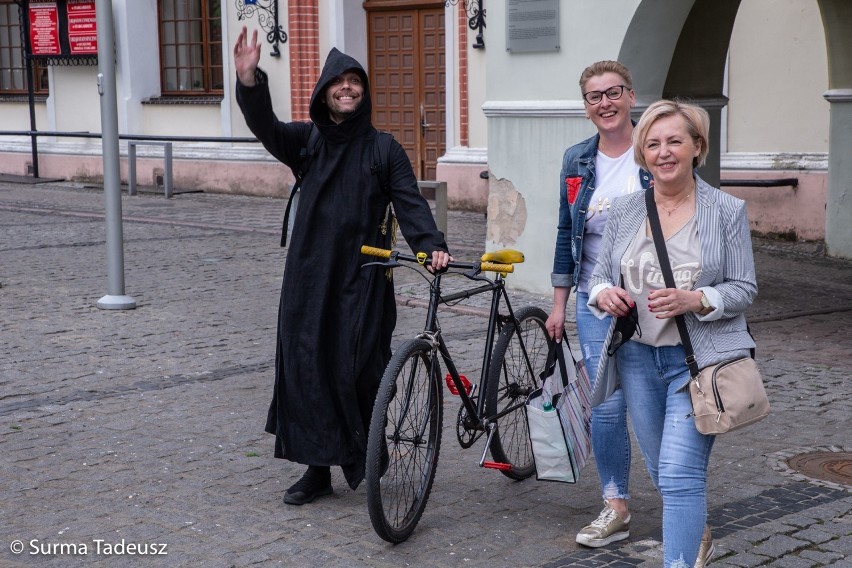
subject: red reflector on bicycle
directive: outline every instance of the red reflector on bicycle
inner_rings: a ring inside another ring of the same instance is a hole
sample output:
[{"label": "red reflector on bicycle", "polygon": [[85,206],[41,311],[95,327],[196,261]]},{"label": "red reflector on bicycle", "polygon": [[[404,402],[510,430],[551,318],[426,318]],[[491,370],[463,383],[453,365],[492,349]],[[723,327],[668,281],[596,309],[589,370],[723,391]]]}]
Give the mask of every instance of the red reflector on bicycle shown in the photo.
[{"label": "red reflector on bicycle", "polygon": [[[457,387],[450,373],[447,373],[445,377],[445,381],[449,390],[452,395],[458,396],[459,392]],[[465,375],[460,374],[459,378],[465,390],[467,395],[470,395],[472,389],[472,385]]]},{"label": "red reflector on bicycle", "polygon": [[506,471],[510,470],[512,468],[512,464],[497,462],[486,461],[481,465],[486,468],[494,469]]}]

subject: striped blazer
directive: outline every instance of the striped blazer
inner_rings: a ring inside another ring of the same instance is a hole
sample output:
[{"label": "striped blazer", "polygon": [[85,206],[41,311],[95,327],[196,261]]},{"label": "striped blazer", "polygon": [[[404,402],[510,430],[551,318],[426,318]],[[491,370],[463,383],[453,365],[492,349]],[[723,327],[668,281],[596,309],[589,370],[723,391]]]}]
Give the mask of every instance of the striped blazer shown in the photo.
[{"label": "striped blazer", "polygon": [[[715,310],[704,317],[689,311],[684,316],[699,368],[731,359],[747,356],[755,344],[747,329],[744,313],[758,295],[749,225],[745,202],[715,188],[696,176],[696,212],[701,251],[701,271],[693,290],[702,290]],[[647,216],[644,193],[640,191],[615,200],[605,230],[597,263],[589,282],[590,293],[589,306],[592,312],[602,319],[607,314],[597,309],[596,302],[597,294],[619,282],[621,258]]]}]

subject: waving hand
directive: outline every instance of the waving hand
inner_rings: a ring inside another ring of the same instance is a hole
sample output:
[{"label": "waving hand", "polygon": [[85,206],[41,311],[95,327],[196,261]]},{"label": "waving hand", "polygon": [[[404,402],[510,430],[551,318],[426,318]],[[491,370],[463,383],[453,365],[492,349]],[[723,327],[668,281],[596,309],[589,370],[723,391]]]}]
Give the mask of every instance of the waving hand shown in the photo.
[{"label": "waving hand", "polygon": [[255,73],[260,59],[261,51],[260,46],[257,41],[257,30],[254,30],[250,42],[247,41],[247,29],[244,25],[234,47],[234,60],[236,72],[239,80],[243,85],[250,87],[255,85]]}]

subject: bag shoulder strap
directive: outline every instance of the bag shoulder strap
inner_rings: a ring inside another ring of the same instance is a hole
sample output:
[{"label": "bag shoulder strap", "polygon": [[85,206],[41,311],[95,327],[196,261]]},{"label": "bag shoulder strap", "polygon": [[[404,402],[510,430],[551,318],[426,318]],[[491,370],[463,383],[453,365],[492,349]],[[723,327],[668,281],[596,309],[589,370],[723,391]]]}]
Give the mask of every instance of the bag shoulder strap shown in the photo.
[{"label": "bag shoulder strap", "polygon": [[544,368],[540,374],[539,377],[543,383],[546,378],[551,376],[555,372],[557,363],[559,366],[560,373],[562,380],[562,387],[568,387],[568,382],[567,363],[565,359],[563,343],[564,341],[572,358],[572,362],[576,368],[577,363],[570,349],[570,345],[567,344],[567,335],[563,329],[563,339],[559,342],[553,341],[548,352],[545,363]]},{"label": "bag shoulder strap", "polygon": [[391,133],[383,131],[376,131],[373,147],[373,164],[371,168],[371,173],[379,176],[381,190],[387,201],[384,215],[379,227],[380,233],[386,237],[390,233],[390,249],[396,246],[397,223],[392,204],[391,171],[390,154],[394,138]]},{"label": "bag shoulder strap", "polygon": [[287,231],[289,223],[289,218],[294,198],[299,190],[304,177],[307,173],[314,156],[319,148],[320,140],[320,133],[313,123],[311,123],[309,137],[306,146],[301,148],[299,154],[299,161],[297,165],[293,170],[296,181],[292,188],[286,205],[282,228],[282,233],[280,246],[285,247],[287,243]]},{"label": "bag shoulder strap", "polygon": [[377,131],[373,148],[373,165],[370,172],[379,176],[382,190],[390,202],[391,194],[390,167],[390,153],[394,137],[392,133],[381,131]]},{"label": "bag shoulder strap", "polygon": [[[649,188],[645,192],[646,209],[659,262],[666,286],[670,288],[676,288],[665,243],[653,194],[653,189]],[[686,356],[685,360],[693,377],[697,376],[699,371],[683,314],[674,317],[679,332]]]}]

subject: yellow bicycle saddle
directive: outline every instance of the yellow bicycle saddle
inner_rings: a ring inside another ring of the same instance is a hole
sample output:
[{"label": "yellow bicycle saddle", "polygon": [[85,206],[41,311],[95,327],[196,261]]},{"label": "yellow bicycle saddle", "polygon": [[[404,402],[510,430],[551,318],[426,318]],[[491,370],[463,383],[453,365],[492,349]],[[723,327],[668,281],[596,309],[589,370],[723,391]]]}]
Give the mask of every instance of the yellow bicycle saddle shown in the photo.
[{"label": "yellow bicycle saddle", "polygon": [[482,255],[480,260],[483,262],[491,262],[499,264],[510,264],[523,263],[525,258],[523,253],[513,249],[502,249],[491,252],[488,252]]}]

